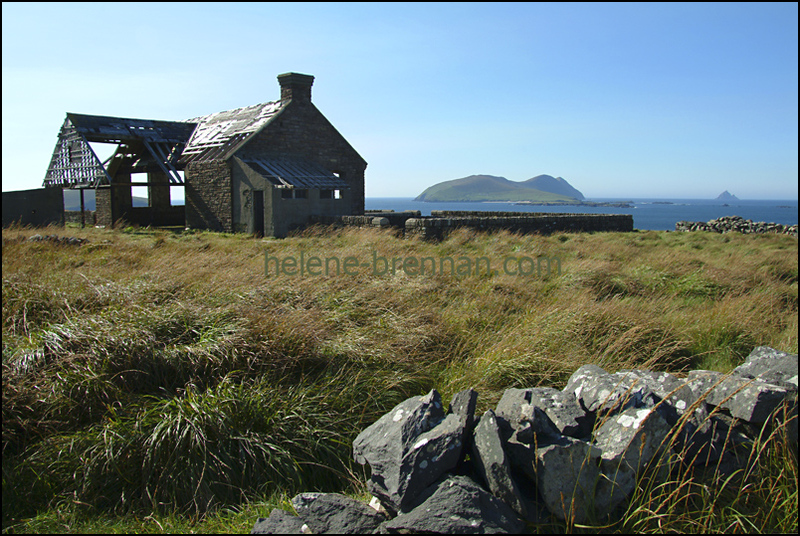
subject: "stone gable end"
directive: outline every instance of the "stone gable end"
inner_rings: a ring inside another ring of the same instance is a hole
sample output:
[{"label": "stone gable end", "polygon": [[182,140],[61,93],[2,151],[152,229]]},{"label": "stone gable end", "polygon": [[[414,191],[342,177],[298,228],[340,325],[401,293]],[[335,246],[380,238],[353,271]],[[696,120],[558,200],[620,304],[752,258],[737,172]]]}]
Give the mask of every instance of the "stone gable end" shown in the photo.
[{"label": "stone gable end", "polygon": [[261,157],[265,155],[290,155],[308,159],[337,174],[347,182],[350,188],[351,208],[350,214],[359,215],[364,214],[364,175],[367,164],[364,160],[310,101],[291,102],[260,131],[250,138],[234,155],[243,159]]}]

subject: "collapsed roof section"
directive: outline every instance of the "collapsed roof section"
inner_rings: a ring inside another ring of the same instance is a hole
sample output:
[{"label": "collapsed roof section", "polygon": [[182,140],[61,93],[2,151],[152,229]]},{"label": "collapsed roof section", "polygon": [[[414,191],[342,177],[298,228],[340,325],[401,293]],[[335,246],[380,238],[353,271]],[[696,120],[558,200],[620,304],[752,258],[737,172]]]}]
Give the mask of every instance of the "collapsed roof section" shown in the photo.
[{"label": "collapsed roof section", "polygon": [[119,143],[145,141],[156,144],[161,143],[180,143],[185,144],[196,127],[196,123],[183,121],[166,121],[142,119],[136,119],[68,113],[67,118],[72,122],[76,129],[80,133],[89,141],[111,143]]},{"label": "collapsed roof section", "polygon": [[[78,187],[94,187],[111,182],[119,170],[134,172],[160,171],[168,175],[172,184],[184,184],[179,172],[184,167],[178,162],[185,146],[197,125],[190,122],[175,122],[87,115],[68,113],[60,132],[54,153],[44,181],[45,186]],[[115,154],[102,164],[88,142],[118,144]]]},{"label": "collapsed roof section", "polygon": [[198,125],[182,154],[181,162],[185,164],[196,161],[225,160],[252,136],[264,127],[282,109],[282,103],[278,101],[255,105],[243,108],[215,113],[190,120]]},{"label": "collapsed roof section", "polygon": [[[277,101],[211,114],[183,122],[175,122],[85,115],[68,113],[60,134],[45,180],[45,186],[78,187],[95,187],[113,182],[119,171],[138,172],[161,171],[169,175],[171,184],[183,184],[183,179],[179,174],[189,163],[228,159],[277,115],[286,103]],[[305,159],[284,155],[278,156],[271,155],[260,158],[247,158],[243,160],[249,167],[279,188],[345,189],[349,187],[346,180],[316,164]],[[118,143],[115,154],[101,163],[88,142]]]},{"label": "collapsed roof section", "polygon": [[61,127],[58,139],[44,182],[44,186],[49,187],[55,186],[66,187],[94,187],[101,183],[110,181],[109,175],[83,135],[79,133],[68,117]]},{"label": "collapsed roof section", "polygon": [[[190,120],[198,125],[187,145],[180,160],[184,165],[193,162],[227,159],[280,113],[287,101],[275,101],[203,116]],[[306,159],[285,155],[266,155],[260,158],[247,157],[241,160],[253,170],[268,180],[277,188],[287,188],[344,189],[349,188],[348,182],[337,175]]]}]

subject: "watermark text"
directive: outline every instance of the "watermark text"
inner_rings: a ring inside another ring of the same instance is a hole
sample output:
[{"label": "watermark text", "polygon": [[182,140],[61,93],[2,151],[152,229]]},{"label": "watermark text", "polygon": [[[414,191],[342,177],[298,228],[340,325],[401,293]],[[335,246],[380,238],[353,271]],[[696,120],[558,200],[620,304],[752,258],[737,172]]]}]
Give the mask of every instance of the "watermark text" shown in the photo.
[{"label": "watermark text", "polygon": [[533,277],[544,277],[552,274],[560,275],[562,270],[560,257],[534,256],[507,256],[494,265],[489,257],[447,256],[439,257],[425,256],[384,257],[373,252],[370,258],[360,259],[354,256],[341,257],[335,256],[321,256],[301,251],[298,256],[292,255],[280,257],[274,256],[265,250],[264,265],[265,277],[282,276],[298,276],[303,277],[326,276],[355,276],[366,273],[374,276],[393,275],[401,273],[411,277],[434,275],[448,275],[459,277],[489,276],[502,274],[514,276]]}]

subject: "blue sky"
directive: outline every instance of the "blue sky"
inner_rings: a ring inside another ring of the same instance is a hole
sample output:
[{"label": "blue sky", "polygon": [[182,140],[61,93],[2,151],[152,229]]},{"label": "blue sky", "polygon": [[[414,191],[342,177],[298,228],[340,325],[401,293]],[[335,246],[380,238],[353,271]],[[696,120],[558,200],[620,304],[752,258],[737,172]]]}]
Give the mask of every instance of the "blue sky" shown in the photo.
[{"label": "blue sky", "polygon": [[367,161],[366,184],[368,197],[414,197],[436,182],[487,173],[521,181],[543,173],[563,177],[590,198],[616,197],[713,198],[726,189],[743,199],[798,199],[798,4],[764,4],[562,4],[489,3],[405,4],[234,4],[52,4],[2,3],[2,190],[40,188],[65,112],[154,119],[177,120],[279,99],[278,74],[291,71],[315,75],[312,101]]}]

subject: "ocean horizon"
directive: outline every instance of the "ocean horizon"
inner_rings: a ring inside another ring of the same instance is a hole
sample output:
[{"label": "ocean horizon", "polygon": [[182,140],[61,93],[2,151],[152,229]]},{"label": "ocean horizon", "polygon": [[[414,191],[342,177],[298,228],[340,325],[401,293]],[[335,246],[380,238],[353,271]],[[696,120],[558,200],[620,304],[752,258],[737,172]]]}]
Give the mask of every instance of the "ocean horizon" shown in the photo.
[{"label": "ocean horizon", "polygon": [[392,210],[396,211],[417,210],[424,216],[429,216],[433,210],[497,211],[567,213],[616,214],[632,214],[634,219],[634,228],[642,230],[674,230],[677,221],[700,221],[704,222],[724,216],[739,216],[745,219],[790,225],[798,224],[798,200],[736,200],[725,203],[720,201],[703,199],[659,198],[594,198],[588,201],[603,202],[613,202],[628,201],[633,203],[632,208],[608,207],[521,205],[509,202],[422,202],[410,197],[365,197],[365,208],[369,210]]}]

